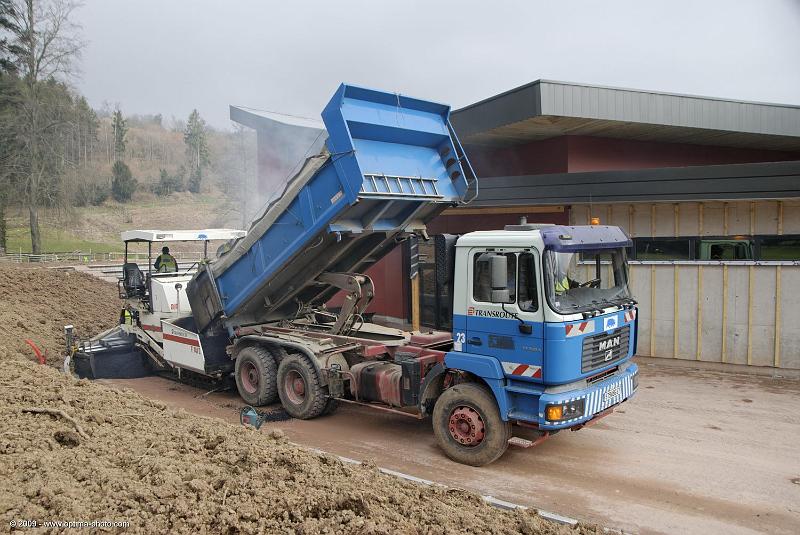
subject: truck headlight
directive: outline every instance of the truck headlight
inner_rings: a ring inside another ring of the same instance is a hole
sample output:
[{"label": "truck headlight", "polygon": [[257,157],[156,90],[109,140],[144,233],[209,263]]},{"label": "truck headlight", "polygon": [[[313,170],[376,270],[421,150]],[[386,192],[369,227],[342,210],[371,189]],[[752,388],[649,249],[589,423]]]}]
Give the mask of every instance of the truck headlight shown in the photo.
[{"label": "truck headlight", "polygon": [[581,399],[573,401],[557,404],[550,404],[546,405],[545,414],[547,421],[556,421],[567,420],[577,418],[584,415],[585,409],[585,399]]},{"label": "truck headlight", "polygon": [[638,386],[638,371],[632,375],[632,387],[633,391],[637,390]]}]

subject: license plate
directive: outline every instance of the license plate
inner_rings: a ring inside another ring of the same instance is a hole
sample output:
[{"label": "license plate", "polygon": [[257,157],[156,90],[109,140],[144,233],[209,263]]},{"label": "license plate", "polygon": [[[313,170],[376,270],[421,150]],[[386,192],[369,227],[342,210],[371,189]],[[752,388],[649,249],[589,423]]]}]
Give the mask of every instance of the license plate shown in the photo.
[{"label": "license plate", "polygon": [[605,392],[604,397],[604,401],[607,402],[619,396],[621,392],[621,388],[620,385],[614,385]]}]

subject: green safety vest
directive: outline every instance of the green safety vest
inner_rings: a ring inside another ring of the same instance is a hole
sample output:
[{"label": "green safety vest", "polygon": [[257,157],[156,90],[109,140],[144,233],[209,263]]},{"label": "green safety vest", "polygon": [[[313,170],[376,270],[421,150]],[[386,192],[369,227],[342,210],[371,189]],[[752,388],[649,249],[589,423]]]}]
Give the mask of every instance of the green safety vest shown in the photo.
[{"label": "green safety vest", "polygon": [[566,292],[570,289],[569,281],[567,277],[564,277],[563,279],[555,283],[555,294],[562,294]]},{"label": "green safety vest", "polygon": [[165,273],[172,272],[177,272],[178,268],[175,258],[168,254],[162,254],[157,258],[156,263],[158,266],[157,271]]}]

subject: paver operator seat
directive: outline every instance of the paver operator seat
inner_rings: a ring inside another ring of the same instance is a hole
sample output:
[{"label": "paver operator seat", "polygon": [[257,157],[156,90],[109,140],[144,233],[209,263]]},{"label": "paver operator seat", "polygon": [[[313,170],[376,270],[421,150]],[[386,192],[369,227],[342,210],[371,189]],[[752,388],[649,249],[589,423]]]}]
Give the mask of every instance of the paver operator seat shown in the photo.
[{"label": "paver operator seat", "polygon": [[146,294],[146,286],[143,274],[137,263],[125,263],[123,266],[123,284],[126,296],[127,298],[142,297]]}]

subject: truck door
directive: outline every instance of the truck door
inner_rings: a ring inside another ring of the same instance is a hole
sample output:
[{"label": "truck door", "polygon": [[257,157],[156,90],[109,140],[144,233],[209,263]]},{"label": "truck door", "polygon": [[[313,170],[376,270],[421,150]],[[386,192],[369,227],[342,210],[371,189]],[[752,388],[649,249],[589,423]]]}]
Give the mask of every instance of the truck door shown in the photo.
[{"label": "truck door", "polygon": [[[524,377],[534,380],[541,378],[543,347],[543,312],[540,301],[541,297],[539,282],[539,253],[533,249],[508,249],[488,251],[484,248],[475,248],[470,251],[466,330],[463,351],[495,357],[500,361],[506,375]],[[504,254],[507,258],[507,272],[509,299],[508,303],[490,303],[491,288],[489,255]],[[527,327],[519,328],[524,324],[530,327],[530,333],[525,332]]]}]

